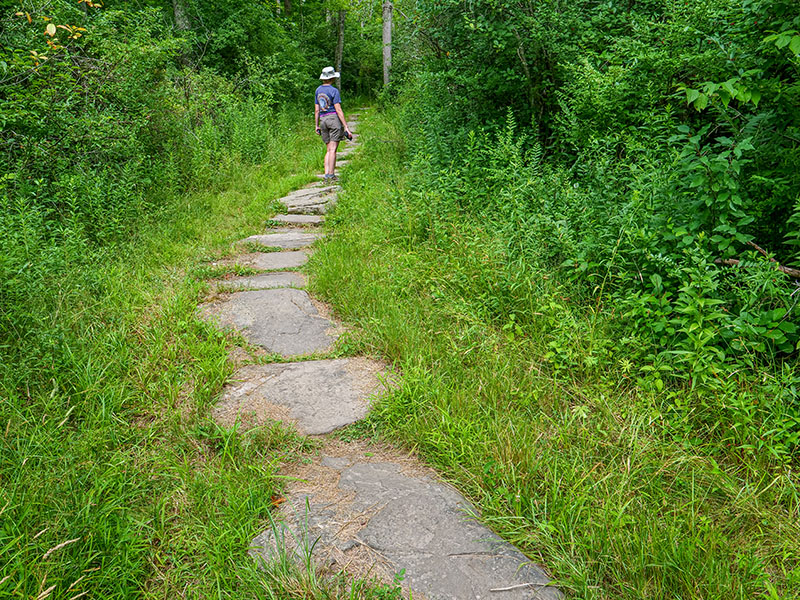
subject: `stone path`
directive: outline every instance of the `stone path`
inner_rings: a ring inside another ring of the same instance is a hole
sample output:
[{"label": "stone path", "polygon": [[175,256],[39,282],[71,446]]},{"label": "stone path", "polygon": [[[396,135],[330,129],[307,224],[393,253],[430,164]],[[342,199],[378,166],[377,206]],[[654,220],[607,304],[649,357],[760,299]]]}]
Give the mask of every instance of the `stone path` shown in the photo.
[{"label": "stone path", "polygon": [[[320,454],[283,468],[288,483],[285,500],[280,506],[277,529],[270,528],[253,540],[250,554],[261,560],[274,560],[279,547],[295,554],[300,561],[309,552],[319,566],[391,580],[396,573],[404,572],[404,590],[416,599],[455,600],[494,598],[501,600],[553,599],[562,597],[543,571],[512,546],[481,525],[470,502],[422,463],[389,446],[363,442],[344,443],[323,437]],[[219,282],[217,298],[201,307],[201,316],[223,326],[235,329],[250,343],[289,360],[267,364],[246,364],[235,372],[211,415],[224,427],[241,421],[254,426],[280,420],[307,435],[323,435],[364,418],[372,401],[393,387],[392,376],[381,362],[365,358],[330,358],[342,329],[304,289],[305,278],[294,270],[307,262],[312,245],[326,235],[319,228],[336,202],[340,187],[319,182],[295,191],[282,199],[287,211],[271,220],[285,226],[241,240],[243,246],[280,249],[272,252],[253,252],[239,256],[238,263],[264,273]],[[357,136],[338,153],[341,158],[354,154],[359,145]],[[349,117],[354,133],[358,115]]]}]

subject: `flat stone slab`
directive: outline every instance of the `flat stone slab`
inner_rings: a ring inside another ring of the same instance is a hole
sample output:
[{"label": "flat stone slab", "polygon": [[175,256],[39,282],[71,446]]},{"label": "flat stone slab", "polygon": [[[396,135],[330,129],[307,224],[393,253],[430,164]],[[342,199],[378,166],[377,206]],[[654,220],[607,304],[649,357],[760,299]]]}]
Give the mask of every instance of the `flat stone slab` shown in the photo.
[{"label": "flat stone slab", "polygon": [[317,198],[319,201],[324,198],[341,190],[340,186],[336,185],[327,185],[325,181],[303,188],[291,192],[279,200],[285,204],[290,204],[302,200],[306,200],[310,198]]},{"label": "flat stone slab", "polygon": [[[549,577],[514,547],[469,516],[475,510],[462,495],[430,474],[410,471],[400,460],[377,462],[355,456],[323,456],[317,464],[299,468],[299,472],[289,474],[296,481],[289,486],[287,498],[280,511],[285,520],[279,526],[289,550],[300,560],[304,543],[316,561],[332,565],[366,564],[384,577],[405,570],[404,582],[414,593],[430,600],[498,599],[503,600],[553,600],[563,598],[558,590],[548,585]],[[268,560],[274,555],[276,544],[274,532],[270,529],[253,540],[251,552]]]},{"label": "flat stone slab", "polygon": [[383,370],[380,363],[361,358],[340,359],[261,365],[248,365],[238,370],[233,377],[233,381],[226,386],[221,399],[211,413],[218,423],[229,427],[240,418],[254,417],[258,425],[269,419],[293,422],[299,432],[312,435],[324,434],[353,423],[365,417],[369,407],[368,397],[384,389],[376,376]]},{"label": "flat stone slab", "polygon": [[273,233],[254,235],[242,240],[243,243],[251,242],[270,247],[276,247],[286,249],[293,249],[306,247],[311,245],[317,240],[324,237],[325,233],[316,232],[294,231]]},{"label": "flat stone slab", "polygon": [[287,205],[287,212],[291,214],[318,215],[323,215],[330,211],[336,204],[337,199],[335,195],[331,195],[327,201],[321,202],[313,199],[307,202],[299,202],[295,204]]},{"label": "flat stone slab", "polygon": [[306,284],[306,279],[302,274],[294,272],[279,272],[246,277],[241,277],[220,281],[218,285],[230,288],[253,289],[270,289],[292,287],[304,287]]},{"label": "flat stone slab", "polygon": [[201,310],[201,316],[209,320],[216,321],[222,326],[236,328],[250,342],[286,357],[329,351],[338,336],[333,322],[321,316],[306,292],[301,290],[286,288],[252,291],[245,291],[232,294],[224,300],[206,305]]},{"label": "flat stone slab", "polygon": [[264,271],[273,270],[298,268],[306,264],[309,258],[309,251],[305,250],[293,250],[295,251],[275,252],[262,252],[254,253],[244,256],[239,262],[245,266]]},{"label": "flat stone slab", "polygon": [[299,224],[318,225],[324,222],[324,217],[319,215],[304,215],[282,214],[274,215],[271,220],[277,222],[295,224]]}]

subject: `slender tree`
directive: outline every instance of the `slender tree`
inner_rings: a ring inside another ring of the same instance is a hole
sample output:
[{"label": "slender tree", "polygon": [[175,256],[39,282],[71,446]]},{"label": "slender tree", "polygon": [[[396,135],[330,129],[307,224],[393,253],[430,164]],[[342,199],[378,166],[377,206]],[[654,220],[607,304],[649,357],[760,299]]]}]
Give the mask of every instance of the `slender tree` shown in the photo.
[{"label": "slender tree", "polygon": [[393,5],[391,0],[386,0],[383,5],[383,69],[384,85],[388,85],[390,80],[392,44],[392,21]]},{"label": "slender tree", "polygon": [[173,16],[176,29],[183,31],[189,30],[191,26],[185,4],[185,0],[172,0]]},{"label": "slender tree", "polygon": [[[341,9],[338,11],[337,32],[337,44],[335,54],[335,70],[341,73],[343,56],[344,33],[346,16],[346,10]],[[341,78],[340,76],[339,86],[341,89]]]}]

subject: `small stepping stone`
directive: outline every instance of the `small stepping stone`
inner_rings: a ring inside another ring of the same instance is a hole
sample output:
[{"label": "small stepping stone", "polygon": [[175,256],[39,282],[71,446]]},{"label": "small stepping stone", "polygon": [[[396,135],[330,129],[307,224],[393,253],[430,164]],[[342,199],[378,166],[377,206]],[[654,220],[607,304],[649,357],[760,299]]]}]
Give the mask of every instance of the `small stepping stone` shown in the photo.
[{"label": "small stepping stone", "polygon": [[234,288],[265,289],[270,289],[292,287],[304,287],[306,283],[305,278],[302,274],[294,272],[279,272],[219,281],[218,285]]},{"label": "small stepping stone", "polygon": [[336,203],[336,195],[331,195],[327,201],[321,202],[317,199],[309,199],[305,201],[300,201],[287,205],[287,212],[290,214],[325,215]]},{"label": "small stepping stone", "polygon": [[[557,589],[548,585],[549,579],[542,569],[534,565],[520,552],[477,521],[467,516],[475,510],[460,493],[429,475],[407,470],[408,464],[399,459],[383,458],[371,462],[362,451],[343,456],[323,456],[318,463],[299,468],[290,474],[293,480],[280,511],[287,520],[278,527],[286,530],[287,545],[304,539],[316,562],[331,565],[347,565],[358,555],[361,566],[372,564],[377,571],[389,576],[405,570],[404,583],[415,593],[432,600],[500,599],[505,600],[557,600],[563,597]],[[275,554],[276,542],[271,529],[252,540],[253,553],[268,560]],[[287,548],[298,560],[299,548]]]},{"label": "small stepping stone", "polygon": [[340,359],[244,366],[233,375],[233,383],[227,384],[220,401],[212,411],[215,420],[225,426],[232,426],[240,416],[254,415],[258,424],[263,424],[264,418],[285,417],[278,419],[294,422],[299,432],[311,435],[325,434],[364,418],[368,411],[368,397],[382,389],[376,375],[381,369],[381,364],[363,358],[351,359]]},{"label": "small stepping stone", "polygon": [[270,247],[277,247],[287,249],[293,249],[306,247],[311,245],[317,240],[324,237],[324,233],[296,231],[285,232],[254,235],[243,240],[243,242],[251,242]]},{"label": "small stepping stone", "polygon": [[280,199],[281,202],[286,203],[313,197],[321,198],[334,193],[342,189],[337,185],[323,185],[327,182],[319,182],[324,184],[322,185],[317,184],[309,187],[299,189],[291,193]]},{"label": "small stepping stone", "polygon": [[338,336],[335,323],[321,316],[305,291],[287,288],[233,293],[223,301],[205,305],[201,310],[201,317],[217,322],[224,327],[232,327],[240,331],[248,341],[285,357],[299,356],[316,352],[325,352],[330,350]]},{"label": "small stepping stone", "polygon": [[256,253],[246,256],[241,262],[244,266],[248,266],[258,270],[265,270],[291,269],[300,267],[307,263],[309,256],[308,250],[296,250],[295,251],[279,252]]},{"label": "small stepping stone", "polygon": [[324,217],[319,215],[303,215],[279,214],[274,216],[271,220],[282,223],[297,224],[319,225],[324,222]]}]

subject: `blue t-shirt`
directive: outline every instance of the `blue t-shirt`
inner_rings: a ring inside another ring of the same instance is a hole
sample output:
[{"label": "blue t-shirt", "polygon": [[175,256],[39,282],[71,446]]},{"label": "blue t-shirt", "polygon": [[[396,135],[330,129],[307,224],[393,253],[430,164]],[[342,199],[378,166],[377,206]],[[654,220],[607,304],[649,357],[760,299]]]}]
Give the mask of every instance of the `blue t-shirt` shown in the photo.
[{"label": "blue t-shirt", "polygon": [[341,103],[341,99],[339,90],[331,85],[327,85],[323,84],[318,87],[315,92],[315,104],[319,105],[319,111],[320,115],[335,113],[335,104]]}]

